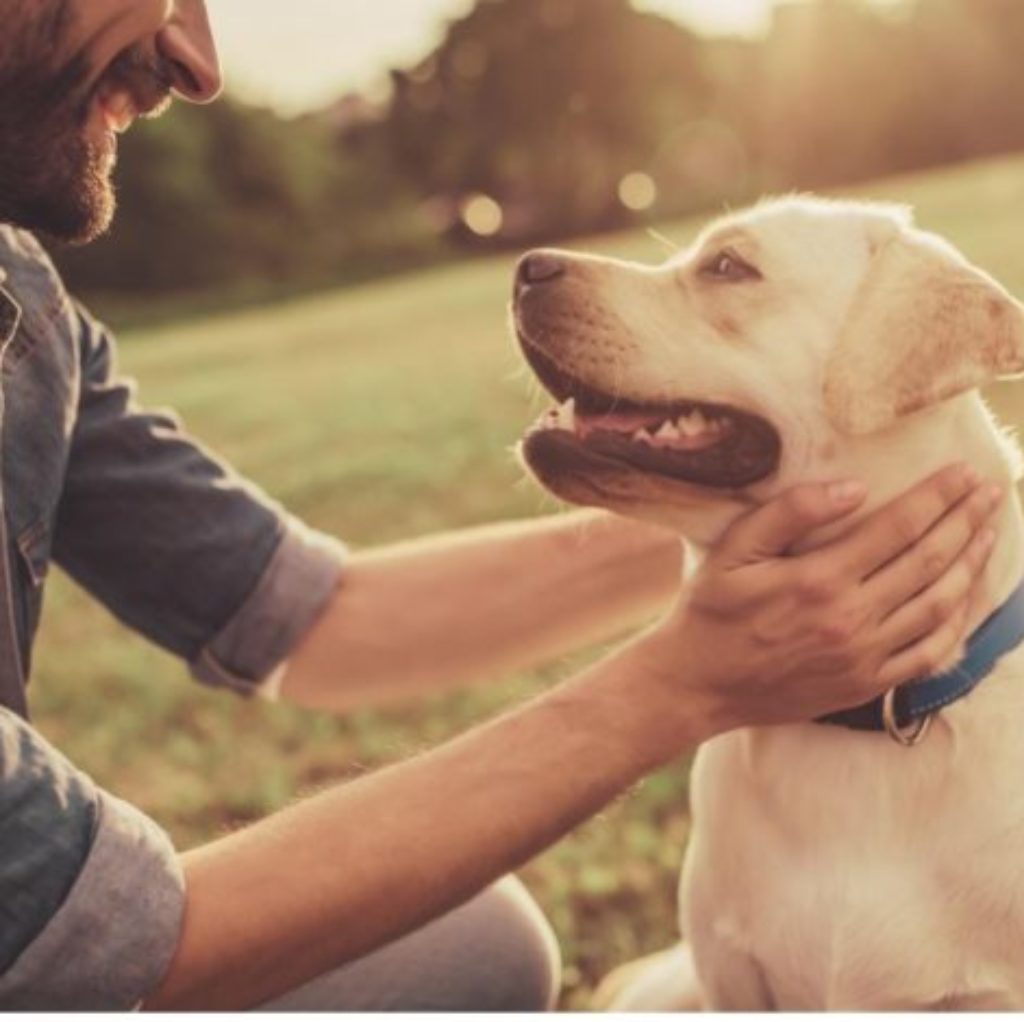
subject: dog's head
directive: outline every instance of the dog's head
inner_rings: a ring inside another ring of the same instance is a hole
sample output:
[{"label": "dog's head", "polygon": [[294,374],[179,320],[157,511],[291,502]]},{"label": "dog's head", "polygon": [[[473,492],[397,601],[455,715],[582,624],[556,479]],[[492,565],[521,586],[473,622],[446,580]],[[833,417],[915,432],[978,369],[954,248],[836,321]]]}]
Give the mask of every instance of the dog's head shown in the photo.
[{"label": "dog's head", "polygon": [[522,443],[522,457],[541,483],[561,498],[678,526],[698,540],[711,541],[745,505],[759,503],[795,482],[843,471],[845,454],[867,439],[894,432],[915,416],[998,376],[1024,372],[1024,308],[941,239],[913,228],[907,211],[889,206],[795,198],[771,202],[713,224],[684,254],[657,268],[555,251],[530,252],[520,263],[515,283],[514,324],[525,357],[559,405],[532,428]]}]

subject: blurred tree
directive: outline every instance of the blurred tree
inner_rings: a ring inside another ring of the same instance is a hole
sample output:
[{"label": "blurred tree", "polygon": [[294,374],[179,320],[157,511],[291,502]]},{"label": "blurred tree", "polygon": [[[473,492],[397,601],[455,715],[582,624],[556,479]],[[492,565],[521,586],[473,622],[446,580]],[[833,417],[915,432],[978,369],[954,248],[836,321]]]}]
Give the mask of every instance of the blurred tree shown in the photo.
[{"label": "blurred tree", "polygon": [[908,50],[906,35],[869,6],[844,0],[820,0],[812,4],[793,4],[777,9],[772,33],[766,41],[761,61],[759,147],[773,187],[813,187],[863,178],[882,165],[901,170],[887,153],[891,124],[901,119],[904,98],[913,85],[916,55]]},{"label": "blurred tree", "polygon": [[[1024,46],[1024,5],[1017,0],[933,0],[917,3],[910,26],[917,44],[919,75],[931,87],[919,93],[919,111],[931,107],[941,124],[941,131],[948,144],[939,157],[946,161],[1014,150],[1024,145],[1024,67],[1020,61]],[[936,85],[941,83],[941,95],[936,95]]]},{"label": "blurred tree", "polygon": [[880,8],[854,0],[817,0],[813,3],[788,3],[777,8],[772,31],[761,47],[757,143],[767,182],[774,187],[814,187],[858,180],[1017,148],[1024,144],[1024,119],[1019,114],[1024,96],[1024,72],[1019,57],[1024,40],[1024,5],[1017,0],[920,0]]},{"label": "blurred tree", "polygon": [[394,100],[386,128],[397,163],[426,194],[457,198],[480,192],[497,200],[506,214],[506,236],[525,238],[605,226],[620,220],[624,211],[616,196],[623,177],[650,167],[666,134],[704,115],[713,97],[713,84],[704,66],[700,39],[673,22],[636,11],[627,0],[481,0],[469,15],[453,24],[441,46],[417,68],[394,76]]},{"label": "blurred tree", "polygon": [[328,118],[312,117],[292,121],[228,100],[203,109],[181,105],[163,118],[143,124],[123,138],[117,178],[119,211],[111,234],[85,249],[58,249],[56,256],[73,286],[86,292],[113,291],[152,293],[306,281],[330,282],[422,259],[437,252],[429,226],[417,212],[418,201],[393,168],[386,153],[364,146],[357,155],[343,149]]}]

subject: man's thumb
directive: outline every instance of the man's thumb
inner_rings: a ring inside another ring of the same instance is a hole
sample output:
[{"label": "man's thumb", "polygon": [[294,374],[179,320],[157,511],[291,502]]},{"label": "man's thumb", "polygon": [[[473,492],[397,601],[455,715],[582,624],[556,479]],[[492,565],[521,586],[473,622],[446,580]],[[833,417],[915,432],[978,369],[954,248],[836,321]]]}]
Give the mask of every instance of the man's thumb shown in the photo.
[{"label": "man's thumb", "polygon": [[745,564],[781,556],[811,531],[848,515],[863,503],[867,496],[867,486],[856,479],[832,483],[805,484],[789,490],[754,512],[738,520],[724,536],[718,547],[718,554],[736,564]]}]

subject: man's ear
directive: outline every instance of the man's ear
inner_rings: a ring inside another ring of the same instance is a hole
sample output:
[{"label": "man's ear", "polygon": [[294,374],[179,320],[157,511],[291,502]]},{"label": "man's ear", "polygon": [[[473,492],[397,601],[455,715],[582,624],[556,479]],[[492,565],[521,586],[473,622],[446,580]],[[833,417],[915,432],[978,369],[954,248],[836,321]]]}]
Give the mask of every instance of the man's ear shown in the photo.
[{"label": "man's ear", "polygon": [[841,430],[853,436],[879,431],[903,416],[1001,377],[1024,372],[1024,308],[995,281],[966,262],[956,251],[925,235],[904,231],[887,241],[873,257],[874,262],[855,299],[838,344],[826,367],[824,394],[826,413]]}]

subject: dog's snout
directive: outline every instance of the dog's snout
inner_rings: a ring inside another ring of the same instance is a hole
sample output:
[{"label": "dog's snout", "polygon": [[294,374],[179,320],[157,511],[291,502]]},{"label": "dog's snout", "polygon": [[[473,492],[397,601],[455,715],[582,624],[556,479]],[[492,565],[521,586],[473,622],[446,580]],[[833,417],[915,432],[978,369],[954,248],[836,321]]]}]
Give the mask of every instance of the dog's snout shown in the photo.
[{"label": "dog's snout", "polygon": [[517,282],[520,287],[524,286],[544,284],[555,280],[564,275],[566,268],[565,261],[558,255],[549,251],[538,250],[527,254],[520,260],[517,273]]}]

